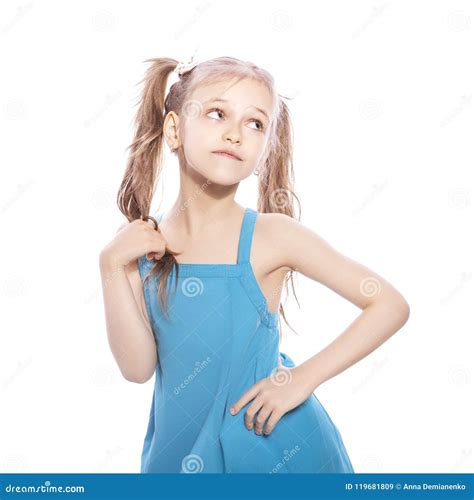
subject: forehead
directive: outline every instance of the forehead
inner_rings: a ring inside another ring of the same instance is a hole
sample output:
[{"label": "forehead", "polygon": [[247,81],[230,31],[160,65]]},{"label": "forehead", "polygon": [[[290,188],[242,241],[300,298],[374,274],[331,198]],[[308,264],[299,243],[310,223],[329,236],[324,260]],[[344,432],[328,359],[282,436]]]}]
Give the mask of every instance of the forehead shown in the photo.
[{"label": "forehead", "polygon": [[200,86],[192,94],[191,98],[204,103],[213,99],[223,99],[228,101],[233,106],[244,109],[257,107],[262,109],[271,117],[273,104],[272,96],[267,86],[260,81],[248,78],[241,79],[233,78]]}]

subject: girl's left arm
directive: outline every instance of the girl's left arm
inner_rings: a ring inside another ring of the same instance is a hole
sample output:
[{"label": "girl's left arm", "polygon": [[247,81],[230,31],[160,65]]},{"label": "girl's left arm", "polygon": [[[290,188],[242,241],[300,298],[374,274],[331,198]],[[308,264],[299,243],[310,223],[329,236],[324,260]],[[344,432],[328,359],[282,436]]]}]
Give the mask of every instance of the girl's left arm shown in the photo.
[{"label": "girl's left arm", "polygon": [[[343,371],[376,349],[403,326],[409,317],[409,305],[402,295],[388,282],[375,272],[339,252],[313,231],[287,215],[281,214],[265,214],[264,231],[266,240],[273,253],[271,260],[276,268],[290,268],[324,285],[362,309],[362,313],[333,341],[319,352],[301,364],[291,369],[289,377],[279,377],[275,374],[256,383],[240,397],[230,411],[235,416],[248,402],[253,401],[245,413],[245,423],[249,429],[253,429],[255,413],[259,412],[255,424],[256,433],[261,434],[266,418],[270,415],[265,432],[270,434],[282,415],[306,400],[319,385]],[[281,378],[288,381],[284,384],[280,383]]]},{"label": "girl's left arm", "polygon": [[300,371],[305,371],[310,391],[314,391],[319,385],[343,371],[373,351],[400,329],[408,321],[410,309],[406,299],[389,282],[372,270],[340,253],[317,234],[294,219],[283,214],[275,214],[272,233],[279,241],[277,258],[296,271],[324,285],[362,309],[362,313],[332,342],[322,350],[299,366]]}]

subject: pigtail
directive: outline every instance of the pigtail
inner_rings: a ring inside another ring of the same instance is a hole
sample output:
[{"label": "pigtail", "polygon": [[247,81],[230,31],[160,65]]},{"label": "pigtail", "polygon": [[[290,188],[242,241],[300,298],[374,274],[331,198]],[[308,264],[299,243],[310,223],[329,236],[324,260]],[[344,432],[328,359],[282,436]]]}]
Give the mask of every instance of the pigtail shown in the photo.
[{"label": "pigtail", "polygon": [[[295,219],[294,201],[298,203],[298,222],[301,215],[301,204],[294,190],[293,147],[291,120],[288,107],[281,96],[279,96],[279,111],[277,115],[275,125],[276,129],[269,139],[272,144],[267,159],[263,168],[259,173],[258,192],[258,210],[263,213],[283,213]],[[296,296],[293,279],[294,271],[290,271],[285,280],[285,291],[288,296],[288,281],[291,280],[293,292],[299,307],[299,302]],[[296,333],[287,321],[282,303],[280,306],[280,312],[283,318],[290,328]]]},{"label": "pigtail", "polygon": [[[125,173],[118,192],[117,201],[120,210],[127,218],[129,222],[149,214],[152,200],[158,181],[162,173],[163,163],[163,128],[165,115],[165,94],[168,77],[178,64],[176,60],[168,58],[158,58],[145,60],[153,64],[147,69],[144,79],[139,83],[144,83],[142,94],[135,120],[135,134],[133,143],[126,149],[130,150]],[[179,268],[173,252],[167,248],[165,255],[157,261],[148,273],[145,279],[160,274],[158,294],[160,304],[167,316],[167,297],[165,293],[165,285],[173,267]]]}]

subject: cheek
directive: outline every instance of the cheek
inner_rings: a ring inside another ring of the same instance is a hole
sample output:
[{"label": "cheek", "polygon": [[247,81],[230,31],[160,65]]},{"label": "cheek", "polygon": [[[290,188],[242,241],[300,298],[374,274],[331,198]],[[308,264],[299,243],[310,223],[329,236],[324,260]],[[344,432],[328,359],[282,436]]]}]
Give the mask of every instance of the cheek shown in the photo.
[{"label": "cheek", "polygon": [[257,132],[254,132],[252,136],[249,136],[248,144],[251,148],[254,158],[258,159],[264,154],[267,142],[263,133],[261,135],[257,135]]},{"label": "cheek", "polygon": [[185,141],[194,146],[199,148],[203,148],[212,141],[215,136],[215,134],[218,130],[216,126],[209,125],[209,120],[205,120],[201,118],[197,118],[189,121],[185,124],[185,129],[184,133]]}]

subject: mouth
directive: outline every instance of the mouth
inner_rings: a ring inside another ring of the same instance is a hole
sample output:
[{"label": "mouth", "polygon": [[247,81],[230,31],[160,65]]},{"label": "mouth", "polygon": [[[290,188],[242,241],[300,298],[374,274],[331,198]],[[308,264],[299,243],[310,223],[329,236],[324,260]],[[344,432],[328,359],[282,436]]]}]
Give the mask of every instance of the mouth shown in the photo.
[{"label": "mouth", "polygon": [[232,152],[227,150],[219,150],[217,151],[213,151],[214,154],[217,154],[228,158],[233,160],[242,161],[242,160],[239,156]]}]

